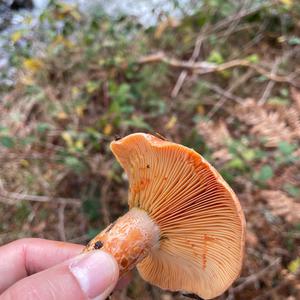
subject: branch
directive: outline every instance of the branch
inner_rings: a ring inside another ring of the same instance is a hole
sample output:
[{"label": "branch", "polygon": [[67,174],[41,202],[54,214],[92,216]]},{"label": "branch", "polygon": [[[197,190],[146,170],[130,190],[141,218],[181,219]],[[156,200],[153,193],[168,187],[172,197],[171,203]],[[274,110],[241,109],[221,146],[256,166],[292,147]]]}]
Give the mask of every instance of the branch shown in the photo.
[{"label": "branch", "polygon": [[271,269],[275,269],[276,271],[280,266],[281,262],[281,258],[277,258],[269,265],[265,268],[261,270],[257,273],[251,275],[245,278],[244,282],[243,282],[235,287],[234,286],[231,290],[232,293],[236,293],[241,291],[246,287],[254,283],[261,278],[266,274],[270,272]]},{"label": "branch", "polygon": [[[293,73],[286,76],[275,74],[260,65],[251,63],[251,62],[245,59],[237,59],[226,62],[222,64],[217,64],[204,61],[199,62],[185,61],[179,60],[175,58],[171,58],[166,56],[164,52],[157,52],[157,53],[150,55],[142,57],[138,60],[138,64],[155,63],[162,62],[176,68],[181,68],[194,71],[197,74],[202,75],[211,73],[216,72],[220,72],[231,68],[238,67],[246,67],[254,69],[258,73],[266,77],[270,80],[283,83],[288,83],[294,86],[300,86],[300,83],[293,82],[293,80],[297,75]],[[300,48],[296,49],[300,51]]]},{"label": "branch", "polygon": [[72,198],[53,197],[32,195],[9,192],[1,190],[0,193],[0,202],[7,204],[15,204],[21,201],[45,202],[50,202],[67,205],[68,204],[76,206],[81,206],[81,203],[80,199]]},{"label": "branch", "polygon": [[231,93],[231,91],[227,90],[225,90],[219,86],[215,84],[209,83],[211,82],[206,82],[205,85],[211,90],[215,92],[221,96],[226,98],[230,100],[232,100],[238,103],[238,104],[242,104],[244,100],[244,99]]},{"label": "branch", "polygon": [[[225,104],[228,99],[232,99],[236,101],[240,104],[243,103],[243,99],[239,97],[239,101],[237,101],[238,99],[235,95],[235,99],[232,98],[234,97],[229,97],[230,95],[234,96],[231,93],[233,92],[251,77],[253,73],[253,71],[252,69],[248,69],[248,71],[242,76],[237,80],[233,82],[233,84],[229,87],[227,91],[224,91],[224,93],[219,93],[221,95],[221,98],[219,100],[207,114],[207,116],[210,120],[216,112]],[[218,93],[218,92],[215,88],[215,92],[216,92]]]},{"label": "branch", "polygon": [[[206,27],[204,27],[201,31],[196,40],[194,48],[192,55],[189,60],[189,62],[195,63],[198,58],[200,54],[201,47],[204,39],[203,35],[203,31],[204,33]],[[186,78],[188,74],[189,73],[185,70],[183,70],[180,74],[173,89],[171,93],[171,97],[174,98],[176,98]]]},{"label": "branch", "polygon": [[60,204],[58,210],[58,222],[57,226],[59,235],[61,241],[66,241],[65,224],[65,208],[66,204]]}]

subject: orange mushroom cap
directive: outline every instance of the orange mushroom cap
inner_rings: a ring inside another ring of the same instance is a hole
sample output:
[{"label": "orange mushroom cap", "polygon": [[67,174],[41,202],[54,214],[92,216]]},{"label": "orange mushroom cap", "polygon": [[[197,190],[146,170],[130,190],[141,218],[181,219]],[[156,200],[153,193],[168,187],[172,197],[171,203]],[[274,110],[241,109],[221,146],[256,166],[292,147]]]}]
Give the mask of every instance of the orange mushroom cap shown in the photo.
[{"label": "orange mushroom cap", "polygon": [[[164,289],[175,291],[183,291],[196,294],[205,299],[211,299],[223,293],[237,277],[241,270],[244,250],[245,234],[245,219],[239,202],[235,194],[217,171],[202,157],[195,151],[184,146],[160,139],[149,134],[136,133],[111,143],[111,149],[125,171],[129,180],[129,206],[134,216],[141,210],[150,225],[146,228],[157,228],[154,236],[146,239],[154,242],[147,249],[139,259],[133,259],[137,264],[138,271],[145,280]],[[102,232],[99,236],[104,237]]]}]

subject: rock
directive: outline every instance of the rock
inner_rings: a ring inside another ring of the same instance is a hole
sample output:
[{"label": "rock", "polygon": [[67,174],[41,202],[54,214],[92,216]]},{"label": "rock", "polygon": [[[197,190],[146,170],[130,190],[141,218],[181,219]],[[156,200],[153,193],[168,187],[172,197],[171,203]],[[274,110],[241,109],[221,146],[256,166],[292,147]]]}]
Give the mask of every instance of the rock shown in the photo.
[{"label": "rock", "polygon": [[12,10],[29,9],[33,9],[33,1],[31,0],[13,0],[13,1],[10,6],[10,7]]}]

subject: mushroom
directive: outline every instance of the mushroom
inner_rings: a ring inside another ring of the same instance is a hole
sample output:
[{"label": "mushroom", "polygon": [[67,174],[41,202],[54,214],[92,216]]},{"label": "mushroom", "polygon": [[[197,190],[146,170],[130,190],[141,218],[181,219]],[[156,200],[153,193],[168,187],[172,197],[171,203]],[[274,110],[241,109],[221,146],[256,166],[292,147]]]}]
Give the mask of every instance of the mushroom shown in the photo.
[{"label": "mushroom", "polygon": [[111,143],[111,149],[128,176],[129,182],[129,211],[115,222],[111,224],[93,239],[86,247],[84,251],[90,251],[96,249],[101,249],[113,255],[118,262],[121,277],[136,265],[141,276],[147,281],[163,289],[193,293],[205,299],[211,299],[223,293],[239,275],[242,266],[245,238],[245,219],[239,202],[234,192],[215,169],[203,157],[193,150],[181,145],[158,138],[149,134],[135,133]]}]

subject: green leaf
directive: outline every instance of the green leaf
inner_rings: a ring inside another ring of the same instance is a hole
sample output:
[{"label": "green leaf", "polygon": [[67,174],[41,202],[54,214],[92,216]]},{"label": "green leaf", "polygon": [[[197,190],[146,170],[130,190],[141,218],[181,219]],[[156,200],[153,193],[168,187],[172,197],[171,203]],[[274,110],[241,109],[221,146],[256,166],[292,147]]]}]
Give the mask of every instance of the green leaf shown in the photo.
[{"label": "green leaf", "polygon": [[12,137],[8,136],[4,135],[6,136],[0,136],[0,142],[4,147],[9,148],[13,148],[15,144],[15,142]]},{"label": "green leaf", "polygon": [[254,174],[254,178],[258,181],[262,181],[264,182],[272,178],[274,174],[272,169],[270,165],[264,165],[258,172]]},{"label": "green leaf", "polygon": [[87,233],[87,239],[89,240],[94,238],[99,232],[99,228],[90,228]]},{"label": "green leaf", "polygon": [[258,63],[259,61],[260,60],[258,55],[257,54],[254,54],[247,56],[246,59],[247,60],[252,63]]},{"label": "green leaf", "polygon": [[44,132],[48,130],[52,127],[51,126],[50,124],[41,122],[42,123],[38,123],[37,126],[37,131],[40,133],[46,133]]},{"label": "green leaf", "polygon": [[131,126],[137,128],[147,129],[149,130],[151,129],[150,125],[146,123],[143,119],[143,117],[135,116],[134,116],[130,119],[132,120],[126,120],[122,123],[125,124],[128,126]]},{"label": "green leaf", "polygon": [[[99,220],[101,216],[100,211],[101,213],[101,208],[99,199],[97,196],[97,198],[93,196],[89,196],[83,203],[83,209],[86,215],[87,214],[89,218],[91,221]],[[94,237],[96,235],[95,233]]]},{"label": "green leaf", "polygon": [[224,58],[222,57],[221,53],[215,50],[212,50],[207,60],[209,62],[218,64],[222,64],[224,62]]},{"label": "green leaf", "polygon": [[300,257],[297,257],[297,258],[290,262],[288,266],[288,270],[292,273],[296,273],[300,267]]},{"label": "green leaf", "polygon": [[2,133],[8,133],[8,128],[4,126],[0,125],[0,133],[4,134]]},{"label": "green leaf", "polygon": [[289,90],[286,88],[281,88],[280,90],[280,94],[284,97],[288,97],[289,95]]},{"label": "green leaf", "polygon": [[86,84],[86,88],[88,93],[91,94],[97,90],[99,86],[99,82],[92,81],[88,81]]},{"label": "green leaf", "polygon": [[293,46],[298,45],[300,45],[300,37],[294,36],[292,37],[288,40],[288,44]]},{"label": "green leaf", "polygon": [[287,183],[283,185],[285,186],[283,187],[286,192],[290,195],[295,198],[298,198],[300,195],[300,189],[291,184]]},{"label": "green leaf", "polygon": [[28,135],[30,136],[27,136],[19,140],[19,141],[21,145],[26,145],[24,146],[32,144],[36,141],[36,138],[37,140],[36,136],[32,135]]},{"label": "green leaf", "polygon": [[226,164],[226,167],[234,169],[242,170],[246,167],[245,163],[242,159],[238,158],[235,158],[233,159]]},{"label": "green leaf", "polygon": [[83,163],[77,158],[73,156],[69,156],[65,158],[65,161],[64,159],[66,165],[72,169],[77,172],[81,172],[85,167]]},{"label": "green leaf", "polygon": [[268,104],[280,106],[287,106],[289,104],[289,100],[285,98],[279,97],[272,97],[267,100]]},{"label": "green leaf", "polygon": [[243,158],[247,161],[251,161],[256,158],[256,154],[255,150],[251,149],[246,149],[248,150],[243,151],[241,154]]},{"label": "green leaf", "polygon": [[289,142],[284,141],[280,141],[282,142],[279,142],[278,147],[279,150],[282,154],[287,155],[291,155],[294,151],[296,148],[296,146],[288,143]]}]

